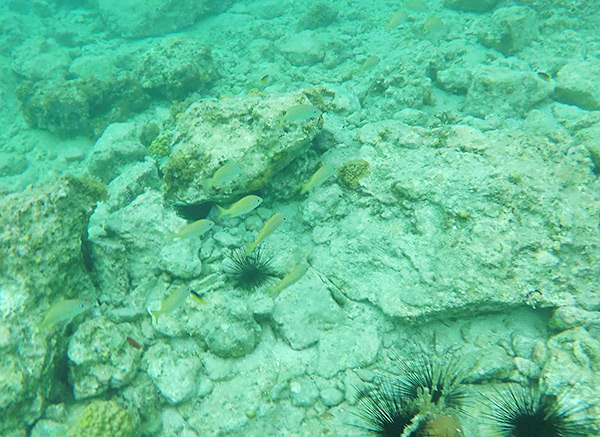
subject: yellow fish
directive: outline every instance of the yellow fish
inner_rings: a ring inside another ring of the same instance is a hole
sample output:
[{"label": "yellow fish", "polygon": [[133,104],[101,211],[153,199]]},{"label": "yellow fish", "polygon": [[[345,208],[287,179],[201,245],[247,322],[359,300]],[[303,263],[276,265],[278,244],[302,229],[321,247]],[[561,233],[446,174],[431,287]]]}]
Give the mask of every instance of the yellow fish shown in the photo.
[{"label": "yellow fish", "polygon": [[335,168],[330,165],[325,164],[319,168],[313,175],[309,181],[301,186],[300,194],[303,194],[309,190],[317,187],[321,184],[332,175],[334,174]]},{"label": "yellow fish", "polygon": [[392,15],[389,21],[386,25],[386,29],[388,30],[392,30],[393,29],[405,18],[406,14],[404,11],[398,11]]},{"label": "yellow fish", "polygon": [[374,55],[370,55],[364,62],[360,69],[359,68],[358,73],[368,70],[374,67],[380,62],[380,58],[378,56]]},{"label": "yellow fish", "polygon": [[215,224],[212,220],[202,219],[186,225],[179,229],[178,233],[168,233],[169,240],[179,240],[191,237],[197,237],[202,235],[212,228]]},{"label": "yellow fish", "polygon": [[225,164],[216,171],[212,177],[206,180],[203,184],[206,191],[210,191],[213,187],[220,188],[226,183],[232,180],[237,176],[242,173],[243,167],[239,164],[234,162],[230,162]]},{"label": "yellow fish", "polygon": [[284,122],[289,122],[302,121],[308,119],[312,117],[321,115],[322,113],[319,109],[311,105],[307,104],[297,104],[287,109],[285,114],[281,117]]},{"label": "yellow fish", "polygon": [[63,300],[52,305],[48,310],[42,322],[37,326],[41,331],[60,322],[69,320],[89,309],[92,305],[90,303],[82,300],[73,299],[69,300]]},{"label": "yellow fish", "polygon": [[246,248],[245,252],[246,256],[250,254],[260,242],[261,242],[277,228],[282,222],[285,218],[283,214],[277,213],[270,218],[265,224],[254,241],[253,242],[245,243]]},{"label": "yellow fish", "polygon": [[246,214],[250,212],[256,208],[261,204],[263,200],[261,197],[254,195],[249,195],[236,202],[227,209],[217,205],[217,208],[219,212],[218,217],[219,219],[225,216],[229,216],[231,218],[240,216]]},{"label": "yellow fish", "polygon": [[307,270],[304,265],[298,265],[293,269],[276,285],[270,288],[268,292],[270,296],[276,297],[281,291],[295,283],[304,276]]},{"label": "yellow fish", "polygon": [[160,316],[164,314],[168,314],[183,304],[187,298],[190,294],[190,292],[186,286],[180,286],[175,289],[171,294],[162,301],[161,305],[159,310],[147,310],[152,317],[153,324],[157,323]]},{"label": "yellow fish", "polygon": [[427,33],[429,32],[433,32],[444,29],[444,24],[442,20],[435,16],[430,16],[423,26],[423,32]]}]

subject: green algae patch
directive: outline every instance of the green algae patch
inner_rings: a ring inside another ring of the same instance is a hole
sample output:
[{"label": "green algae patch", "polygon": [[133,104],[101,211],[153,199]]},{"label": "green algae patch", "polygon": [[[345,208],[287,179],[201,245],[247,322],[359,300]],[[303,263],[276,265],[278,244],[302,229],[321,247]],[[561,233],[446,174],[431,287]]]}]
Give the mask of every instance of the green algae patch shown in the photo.
[{"label": "green algae patch", "polygon": [[68,430],[67,437],[103,437],[107,436],[116,437],[132,437],[136,435],[137,429],[136,423],[133,416],[130,412],[115,401],[109,401],[95,400],[86,407],[74,426]]}]

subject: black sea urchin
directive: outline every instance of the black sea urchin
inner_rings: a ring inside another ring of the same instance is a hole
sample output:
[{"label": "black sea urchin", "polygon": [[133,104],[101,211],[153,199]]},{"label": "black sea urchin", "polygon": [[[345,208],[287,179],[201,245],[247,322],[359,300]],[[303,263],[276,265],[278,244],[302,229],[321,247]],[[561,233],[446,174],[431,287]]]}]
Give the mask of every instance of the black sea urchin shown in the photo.
[{"label": "black sea urchin", "polygon": [[387,383],[383,383],[367,390],[365,389],[359,391],[358,396],[358,401],[360,405],[360,409],[357,414],[363,421],[366,425],[360,427],[372,432],[377,435],[388,437],[396,437],[401,436],[405,429],[410,425],[412,420],[417,413],[416,409],[395,392],[393,386]]},{"label": "black sea urchin", "polygon": [[413,402],[421,399],[441,408],[451,408],[458,412],[463,411],[468,395],[466,388],[462,383],[467,373],[465,366],[454,355],[450,355],[445,361],[440,359],[434,360],[427,355],[423,355],[411,363],[400,359],[400,374],[394,381],[394,387],[400,396]]},{"label": "black sea urchin", "polygon": [[517,386],[510,386],[507,391],[496,390],[495,395],[486,398],[491,404],[492,410],[483,414],[490,420],[497,436],[508,437],[580,437],[596,435],[591,431],[593,419],[585,415],[585,411],[591,406],[576,400],[568,393],[558,396],[545,393],[538,388]]},{"label": "black sea urchin", "polygon": [[258,248],[250,254],[245,256],[245,250],[232,251],[228,258],[229,262],[225,269],[225,273],[236,286],[245,290],[254,290],[269,282],[275,276],[271,265],[272,257],[265,257],[259,248]]}]

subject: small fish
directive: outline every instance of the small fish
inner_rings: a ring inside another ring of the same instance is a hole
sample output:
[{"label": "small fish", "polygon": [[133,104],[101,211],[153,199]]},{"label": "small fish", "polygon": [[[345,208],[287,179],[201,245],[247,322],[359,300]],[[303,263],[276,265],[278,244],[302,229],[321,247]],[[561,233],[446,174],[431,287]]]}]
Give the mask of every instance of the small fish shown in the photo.
[{"label": "small fish", "polygon": [[290,286],[296,282],[303,277],[307,270],[304,265],[298,265],[293,269],[276,285],[270,288],[268,292],[270,296],[276,297],[281,291]]},{"label": "small fish", "polygon": [[169,314],[184,303],[186,299],[190,294],[190,292],[186,286],[180,286],[175,289],[171,294],[162,301],[161,305],[159,310],[148,310],[149,314],[152,316],[153,324],[157,323],[160,316],[164,314]]},{"label": "small fish", "polygon": [[370,55],[364,62],[360,69],[359,68],[358,73],[360,73],[370,69],[374,67],[379,64],[380,60],[379,56],[374,55]]},{"label": "small fish", "polygon": [[74,299],[70,300],[63,300],[52,305],[48,310],[42,322],[37,326],[41,331],[63,321],[68,321],[92,307],[90,303],[82,300]]},{"label": "small fish", "polygon": [[547,82],[551,82],[552,81],[552,77],[547,73],[543,71],[538,71],[537,74],[539,78]]},{"label": "small fish", "polygon": [[128,336],[126,339],[127,343],[134,348],[139,350],[142,349],[142,346],[136,341],[130,337]]},{"label": "small fish", "polygon": [[434,32],[440,30],[444,28],[444,24],[442,20],[435,16],[432,16],[428,18],[428,20],[424,23],[423,28],[423,32],[428,33]]},{"label": "small fish", "polygon": [[313,175],[308,182],[302,185],[301,188],[300,194],[304,194],[311,189],[318,187],[321,184],[327,179],[334,174],[335,169],[332,165],[325,164],[319,168]]},{"label": "small fish", "polygon": [[405,18],[406,14],[404,11],[398,11],[393,14],[390,19],[386,25],[386,29],[388,30],[392,30],[393,29]]},{"label": "small fish", "polygon": [[285,114],[282,116],[282,120],[286,122],[290,122],[301,121],[308,119],[312,117],[321,115],[322,113],[319,109],[311,105],[307,104],[297,104],[287,109]]},{"label": "small fish", "polygon": [[270,218],[265,224],[254,241],[253,242],[245,243],[246,249],[246,256],[250,254],[259,243],[261,242],[276,229],[282,222],[285,218],[283,214],[277,213]]},{"label": "small fish", "polygon": [[213,188],[221,188],[223,185],[232,180],[237,176],[242,173],[243,169],[239,163],[232,162],[228,162],[218,169],[211,178],[207,179],[203,183],[204,188],[207,192]]},{"label": "small fish", "polygon": [[261,197],[254,195],[248,195],[236,202],[227,209],[217,205],[217,208],[219,212],[218,217],[219,219],[225,216],[232,218],[240,216],[246,214],[250,212],[256,208],[261,204],[263,200]]},{"label": "small fish", "polygon": [[202,219],[186,225],[179,229],[178,233],[168,233],[169,240],[179,240],[192,237],[198,237],[202,235],[212,228],[214,227],[215,223],[211,220],[206,219]]},{"label": "small fish", "polygon": [[266,86],[267,83],[270,82],[271,76],[267,74],[262,77],[259,82],[259,86],[262,87]]},{"label": "small fish", "polygon": [[206,302],[203,297],[203,296],[196,292],[197,291],[191,290],[190,291],[191,293],[194,298],[199,301],[203,304],[206,304]]}]

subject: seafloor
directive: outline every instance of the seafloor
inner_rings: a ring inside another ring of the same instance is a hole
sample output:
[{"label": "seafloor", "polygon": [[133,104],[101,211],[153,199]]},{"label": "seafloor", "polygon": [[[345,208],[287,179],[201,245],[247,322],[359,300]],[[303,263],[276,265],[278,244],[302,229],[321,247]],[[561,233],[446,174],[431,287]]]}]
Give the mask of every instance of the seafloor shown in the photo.
[{"label": "seafloor", "polygon": [[[593,436],[600,382],[600,7],[596,1],[546,0],[326,0],[3,0],[0,6],[0,430],[1,436],[368,436],[368,393],[410,368],[426,372],[430,365],[459,372],[455,381],[444,375],[441,400],[459,383],[465,399],[417,408],[419,417],[450,416],[464,431],[439,435],[492,436],[495,430],[492,398],[510,386],[532,387],[564,403],[561,418],[587,423]],[[273,276],[265,284],[252,272],[242,278],[230,256],[255,238],[274,213],[285,217],[248,259],[238,251],[236,260],[269,263]],[[227,206],[247,195],[261,196],[262,204],[246,214],[240,205],[221,217],[215,205]],[[179,238],[187,219],[215,222],[203,235]],[[155,322],[149,311],[165,309]]]}]

